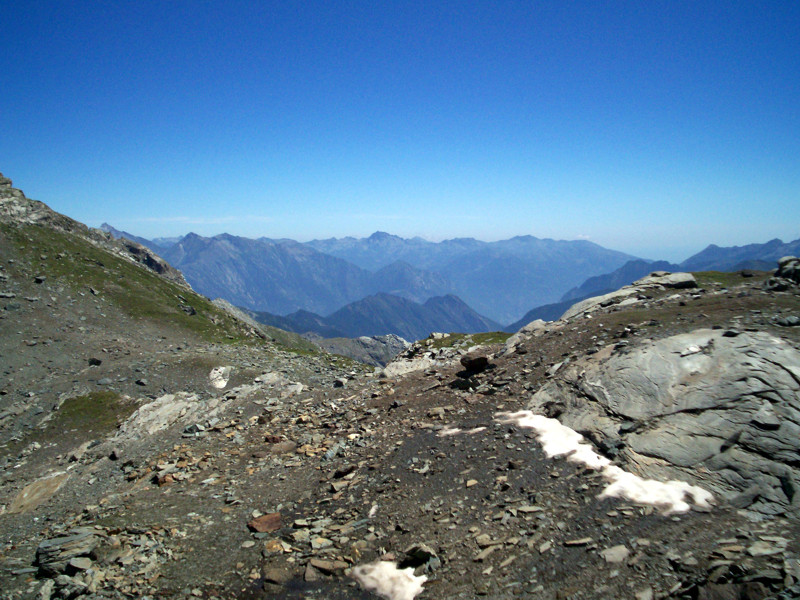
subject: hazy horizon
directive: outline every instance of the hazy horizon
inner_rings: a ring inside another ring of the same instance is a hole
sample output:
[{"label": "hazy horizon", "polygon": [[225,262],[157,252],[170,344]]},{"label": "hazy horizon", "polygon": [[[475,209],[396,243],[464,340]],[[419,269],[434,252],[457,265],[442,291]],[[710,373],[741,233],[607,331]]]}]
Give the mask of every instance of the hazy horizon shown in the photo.
[{"label": "hazy horizon", "polygon": [[585,2],[421,3],[286,3],[214,2],[66,3],[46,1],[4,5],[9,27],[0,40],[0,58],[6,83],[0,99],[0,170],[29,196],[89,225],[109,224],[148,238],[197,233],[297,239],[365,237],[378,230],[432,241],[463,236],[490,241],[522,235],[556,239],[584,239],[640,257],[681,261],[712,243],[727,246],[800,238],[800,48],[795,39],[800,26],[800,4],[787,2],[654,2],[644,5]]}]

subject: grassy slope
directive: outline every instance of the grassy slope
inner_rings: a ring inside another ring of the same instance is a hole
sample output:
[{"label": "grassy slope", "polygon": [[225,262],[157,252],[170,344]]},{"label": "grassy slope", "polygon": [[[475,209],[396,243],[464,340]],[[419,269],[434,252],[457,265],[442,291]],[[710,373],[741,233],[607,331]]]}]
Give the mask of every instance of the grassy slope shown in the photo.
[{"label": "grassy slope", "polygon": [[[191,332],[206,341],[221,343],[256,343],[256,338],[249,336],[246,329],[235,319],[202,296],[164,279],[146,268],[94,245],[80,237],[48,228],[32,225],[17,227],[0,223],[0,240],[16,249],[17,261],[6,266],[11,276],[26,277],[25,270],[32,270],[69,287],[76,293],[98,293],[109,299],[128,316],[148,321],[160,327]],[[317,353],[318,349],[300,336],[278,330],[270,330],[274,341],[288,349],[305,353]],[[187,314],[180,305],[189,305],[197,312],[193,315]]]}]

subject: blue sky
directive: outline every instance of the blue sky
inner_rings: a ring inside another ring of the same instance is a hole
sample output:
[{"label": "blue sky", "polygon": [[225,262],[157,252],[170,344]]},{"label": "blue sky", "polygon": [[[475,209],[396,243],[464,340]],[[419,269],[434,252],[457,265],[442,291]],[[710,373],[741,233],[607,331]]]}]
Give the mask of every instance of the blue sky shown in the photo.
[{"label": "blue sky", "polygon": [[711,243],[729,245],[800,238],[800,2],[787,2],[347,2],[146,2],[56,2],[0,0],[4,35],[0,36],[0,170],[29,196],[92,226],[104,221],[148,238],[195,232],[295,238],[366,236],[376,230],[436,240],[467,235],[489,241],[524,234],[561,239],[585,239],[650,258],[682,259]]}]

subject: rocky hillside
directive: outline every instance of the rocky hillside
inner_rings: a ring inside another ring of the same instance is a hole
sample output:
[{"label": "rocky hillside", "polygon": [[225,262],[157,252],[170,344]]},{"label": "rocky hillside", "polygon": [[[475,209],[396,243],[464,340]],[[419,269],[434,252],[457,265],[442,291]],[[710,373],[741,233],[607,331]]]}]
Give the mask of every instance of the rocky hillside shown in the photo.
[{"label": "rocky hillside", "polygon": [[5,598],[421,599],[629,599],[796,598],[800,593],[797,484],[800,473],[800,260],[784,260],[775,276],[714,273],[652,276],[608,295],[580,302],[559,321],[530,323],[513,336],[436,334],[414,344],[381,371],[275,344],[221,308],[129,260],[51,226],[2,221],[0,440],[0,597]]}]

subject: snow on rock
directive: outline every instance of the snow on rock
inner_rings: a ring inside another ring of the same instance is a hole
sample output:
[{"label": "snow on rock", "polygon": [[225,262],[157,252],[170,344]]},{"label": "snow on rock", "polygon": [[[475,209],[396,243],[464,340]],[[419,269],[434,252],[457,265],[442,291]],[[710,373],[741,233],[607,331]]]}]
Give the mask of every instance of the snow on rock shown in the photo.
[{"label": "snow on rock", "polygon": [[413,568],[400,569],[392,562],[380,561],[358,566],[352,570],[352,577],[365,589],[378,595],[386,600],[412,600],[423,591],[423,585],[427,580],[427,576],[415,576]]},{"label": "snow on rock", "polygon": [[567,455],[568,460],[582,464],[591,469],[600,471],[610,483],[598,498],[614,497],[623,498],[641,504],[647,504],[659,507],[667,514],[689,511],[693,506],[706,509],[713,503],[713,496],[710,492],[682,481],[673,480],[665,482],[642,478],[611,464],[609,459],[596,453],[580,434],[554,419],[535,414],[530,411],[520,411],[515,413],[498,413],[497,418],[504,423],[512,423],[535,430],[539,441],[548,457]]},{"label": "snow on rock", "polygon": [[448,426],[446,426],[438,432],[438,437],[446,437],[459,434],[465,434],[470,435],[478,433],[485,430],[487,427],[477,427],[470,430],[465,431],[459,428]]},{"label": "snow on rock", "polygon": [[212,369],[209,375],[210,382],[212,386],[218,389],[221,389],[225,388],[229,380],[231,372],[231,367],[227,366],[219,366]]}]

